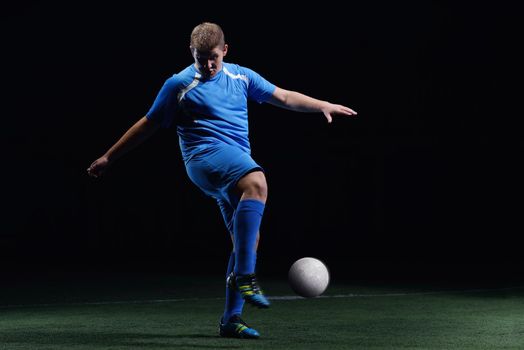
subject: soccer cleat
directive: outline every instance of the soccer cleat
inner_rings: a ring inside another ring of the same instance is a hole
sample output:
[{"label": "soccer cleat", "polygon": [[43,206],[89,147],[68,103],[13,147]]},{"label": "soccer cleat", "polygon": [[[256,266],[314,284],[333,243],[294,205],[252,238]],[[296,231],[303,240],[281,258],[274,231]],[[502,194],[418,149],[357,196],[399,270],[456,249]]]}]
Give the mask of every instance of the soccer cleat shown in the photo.
[{"label": "soccer cleat", "polygon": [[260,308],[269,308],[270,304],[269,300],[265,296],[263,292],[259,286],[255,274],[252,274],[237,276],[232,272],[227,278],[227,282],[228,286],[239,292],[244,300],[249,303]]},{"label": "soccer cleat", "polygon": [[260,334],[254,329],[249,327],[238,315],[233,315],[227,323],[222,323],[224,319],[221,319],[219,326],[219,335],[222,337],[236,338],[251,339],[255,339],[259,338]]}]

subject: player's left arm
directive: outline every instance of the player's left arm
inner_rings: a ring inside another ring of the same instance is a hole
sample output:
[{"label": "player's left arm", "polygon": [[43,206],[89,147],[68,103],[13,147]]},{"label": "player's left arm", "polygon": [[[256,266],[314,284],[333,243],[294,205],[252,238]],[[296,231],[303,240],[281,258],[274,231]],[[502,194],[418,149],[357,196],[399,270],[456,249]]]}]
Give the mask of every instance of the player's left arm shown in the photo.
[{"label": "player's left arm", "polygon": [[267,102],[275,106],[299,112],[307,112],[312,113],[319,112],[323,113],[329,123],[331,123],[333,115],[343,115],[350,116],[358,114],[355,111],[343,105],[335,104],[325,101],[316,99],[300,93],[276,87],[272,95]]}]

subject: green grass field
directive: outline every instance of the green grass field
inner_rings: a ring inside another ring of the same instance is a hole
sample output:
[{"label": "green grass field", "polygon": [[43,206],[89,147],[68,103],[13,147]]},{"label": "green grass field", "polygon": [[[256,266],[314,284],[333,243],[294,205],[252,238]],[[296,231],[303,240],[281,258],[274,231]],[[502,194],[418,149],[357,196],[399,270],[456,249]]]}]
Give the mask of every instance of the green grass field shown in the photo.
[{"label": "green grass field", "polygon": [[222,291],[223,282],[220,276],[188,276],[158,275],[145,278],[103,279],[89,278],[74,282],[58,279],[43,279],[35,282],[4,287],[0,298],[0,349],[265,349],[524,349],[524,289],[518,285],[474,286],[396,284],[351,282],[331,285],[324,297],[311,299],[287,298],[282,296],[294,296],[284,280],[260,280],[268,295],[273,297],[272,309],[259,310],[246,305],[243,318],[262,334],[259,340],[224,339],[217,336],[217,326],[224,302]]}]

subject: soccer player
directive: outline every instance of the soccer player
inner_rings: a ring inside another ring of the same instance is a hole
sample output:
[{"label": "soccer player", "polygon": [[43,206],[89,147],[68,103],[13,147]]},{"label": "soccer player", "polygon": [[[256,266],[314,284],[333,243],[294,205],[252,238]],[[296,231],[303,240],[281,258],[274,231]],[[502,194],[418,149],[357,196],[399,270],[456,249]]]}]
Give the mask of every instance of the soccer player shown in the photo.
[{"label": "soccer player", "polygon": [[222,61],[229,51],[220,25],[206,22],[196,26],[191,33],[189,48],[195,62],[166,80],[147,114],[139,120],[102,156],[93,162],[87,170],[90,176],[99,177],[114,161],[149,137],[160,127],[176,125],[182,157],[189,177],[203,192],[217,201],[233,243],[233,248],[227,268],[225,310],[219,324],[219,334],[224,337],[259,338],[259,333],[244,322],[240,317],[245,301],[260,308],[268,308],[270,303],[259,286],[255,275],[256,253],[259,237],[259,230],[267,197],[267,184],[263,169],[251,158],[248,134],[248,99],[261,103],[266,102],[276,106],[299,112],[323,113],[329,123],[334,115],[353,116],[356,112],[347,107],[312,98],[302,94],[277,87],[252,70],[245,67]]}]

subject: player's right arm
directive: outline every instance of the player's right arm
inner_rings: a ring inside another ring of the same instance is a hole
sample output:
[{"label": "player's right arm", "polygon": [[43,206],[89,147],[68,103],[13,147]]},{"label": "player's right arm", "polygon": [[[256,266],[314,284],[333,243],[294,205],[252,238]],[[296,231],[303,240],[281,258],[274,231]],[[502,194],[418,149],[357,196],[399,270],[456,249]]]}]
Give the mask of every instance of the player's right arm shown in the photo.
[{"label": "player's right arm", "polygon": [[105,154],[93,162],[87,170],[89,175],[96,178],[102,175],[107,168],[116,160],[143,142],[148,138],[160,127],[160,123],[149,119],[147,117],[143,117],[130,128],[124,134]]}]

